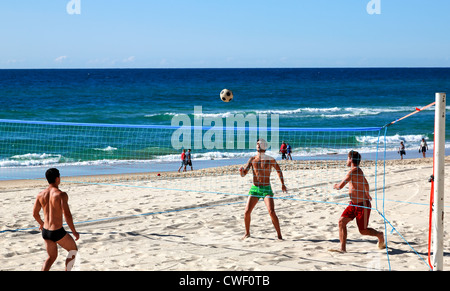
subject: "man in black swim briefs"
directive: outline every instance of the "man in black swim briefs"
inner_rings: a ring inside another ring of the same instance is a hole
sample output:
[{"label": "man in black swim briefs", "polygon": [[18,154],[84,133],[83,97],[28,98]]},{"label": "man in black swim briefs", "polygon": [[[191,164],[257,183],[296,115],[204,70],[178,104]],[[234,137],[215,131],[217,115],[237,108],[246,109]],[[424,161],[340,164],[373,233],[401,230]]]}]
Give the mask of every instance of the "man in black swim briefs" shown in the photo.
[{"label": "man in black swim briefs", "polygon": [[56,242],[62,239],[67,233],[63,227],[60,228],[60,229],[52,231],[44,228],[42,230],[42,236],[44,240],[50,240],[54,242]]},{"label": "man in black swim briefs", "polygon": [[[38,194],[33,209],[33,216],[40,225],[39,229],[42,230],[42,236],[45,242],[48,256],[42,268],[43,271],[48,271],[58,256],[58,250],[57,245],[59,245],[69,252],[66,262],[66,271],[72,269],[77,251],[78,250],[75,241],[79,239],[79,235],[74,226],[72,217],[68,203],[68,197],[67,193],[61,191],[58,187],[60,183],[60,174],[57,169],[53,168],[46,171],[46,176],[49,186]],[[67,233],[63,227],[63,215],[75,238],[75,240]],[[44,222],[40,216],[40,210],[43,209],[44,215]]]}]

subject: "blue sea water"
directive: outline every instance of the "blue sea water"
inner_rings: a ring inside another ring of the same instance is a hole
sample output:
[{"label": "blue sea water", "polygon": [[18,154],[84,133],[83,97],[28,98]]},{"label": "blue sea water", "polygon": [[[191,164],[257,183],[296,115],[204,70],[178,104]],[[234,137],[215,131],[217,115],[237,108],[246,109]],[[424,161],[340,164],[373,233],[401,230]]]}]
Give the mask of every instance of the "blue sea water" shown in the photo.
[{"label": "blue sea water", "polygon": [[[434,101],[436,92],[450,92],[450,68],[309,68],[305,69],[65,69],[0,70],[0,119],[8,119],[32,121],[170,126],[173,118],[185,113],[193,118],[194,106],[202,106],[202,117],[225,118],[238,114],[263,114],[279,116],[279,126],[285,128],[325,128],[380,127]],[[402,140],[411,151],[408,157],[419,157],[417,150],[422,136],[432,146],[434,127],[434,107],[390,126],[387,133],[387,148],[394,151]],[[64,156],[75,153],[61,153],[29,148],[24,138],[20,147],[0,152],[0,168],[40,166],[87,161],[80,158],[74,160]],[[234,100],[226,104],[219,99],[219,94],[224,87],[234,92]],[[215,152],[213,156],[193,154],[198,159],[237,157],[235,152],[231,155]],[[105,152],[121,151],[116,144],[103,144],[101,149]],[[295,145],[294,156],[309,156],[297,150],[303,145]],[[164,152],[165,158],[172,157],[175,162],[179,154]],[[8,148],[8,141],[3,138],[1,148]],[[375,136],[360,136],[357,140],[377,138]],[[446,140],[450,140],[450,127],[446,128]],[[114,156],[111,160],[115,161],[127,158]],[[109,157],[102,156],[101,161]],[[311,151],[309,155],[318,154]]]}]

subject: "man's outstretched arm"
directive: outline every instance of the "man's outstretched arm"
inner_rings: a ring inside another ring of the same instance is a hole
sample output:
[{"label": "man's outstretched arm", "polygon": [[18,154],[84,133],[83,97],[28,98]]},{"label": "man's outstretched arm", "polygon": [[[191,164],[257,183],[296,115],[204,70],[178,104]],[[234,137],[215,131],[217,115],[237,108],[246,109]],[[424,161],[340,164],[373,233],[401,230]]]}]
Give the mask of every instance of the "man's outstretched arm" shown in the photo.
[{"label": "man's outstretched arm", "polygon": [[344,179],[345,180],[342,180],[339,184],[335,184],[334,187],[334,189],[340,190],[341,189],[351,180],[351,173],[349,172]]}]

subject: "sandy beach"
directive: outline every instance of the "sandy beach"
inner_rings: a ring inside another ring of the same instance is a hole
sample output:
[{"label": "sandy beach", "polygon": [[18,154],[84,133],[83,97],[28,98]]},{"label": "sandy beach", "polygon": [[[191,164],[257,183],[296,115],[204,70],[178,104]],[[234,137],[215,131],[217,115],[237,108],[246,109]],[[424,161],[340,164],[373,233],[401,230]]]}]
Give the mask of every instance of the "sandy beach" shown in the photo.
[{"label": "sandy beach", "polygon": [[[240,165],[194,171],[185,173],[168,172],[144,174],[108,175],[88,177],[62,177],[61,189],[69,194],[69,203],[80,238],[78,242],[79,252],[75,270],[156,270],[161,271],[240,270],[251,271],[356,270],[427,270],[427,251],[430,187],[428,179],[432,172],[432,159],[393,160],[386,161],[385,199],[383,204],[383,163],[376,165],[372,162],[363,162],[362,167],[371,186],[372,207],[385,214],[389,257],[386,251],[377,249],[375,238],[361,236],[354,221],[349,224],[347,253],[342,254],[328,251],[339,246],[338,219],[348,203],[347,187],[339,191],[332,189],[332,185],[340,181],[348,170],[342,161],[315,162],[286,161],[280,162],[289,193],[283,194],[276,172],[272,172],[272,186],[275,193],[275,208],[280,221],[283,240],[279,241],[264,204],[261,200],[252,212],[251,238],[240,240],[244,233],[243,215],[248,191],[252,182],[250,174],[243,178],[238,175]],[[0,215],[0,270],[40,270],[46,255],[43,240],[31,213],[37,192],[47,186],[44,180],[0,181],[2,208]],[[369,227],[385,231],[385,222],[377,210],[372,210]],[[51,270],[63,270],[66,252],[60,248],[60,255]],[[449,241],[444,239],[444,269],[450,268]],[[450,172],[450,158],[446,157],[446,174]],[[450,230],[449,223],[445,223],[445,238]],[[450,190],[450,179],[445,179],[445,187]]]}]

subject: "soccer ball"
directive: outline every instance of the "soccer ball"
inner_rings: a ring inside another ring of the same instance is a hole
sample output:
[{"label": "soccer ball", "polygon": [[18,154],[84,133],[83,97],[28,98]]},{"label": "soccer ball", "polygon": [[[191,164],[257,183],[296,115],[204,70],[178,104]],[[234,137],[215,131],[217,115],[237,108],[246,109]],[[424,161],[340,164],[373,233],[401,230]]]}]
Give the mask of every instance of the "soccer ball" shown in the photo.
[{"label": "soccer ball", "polygon": [[229,102],[233,99],[233,95],[232,91],[227,89],[223,89],[220,94],[220,99],[225,102]]}]

